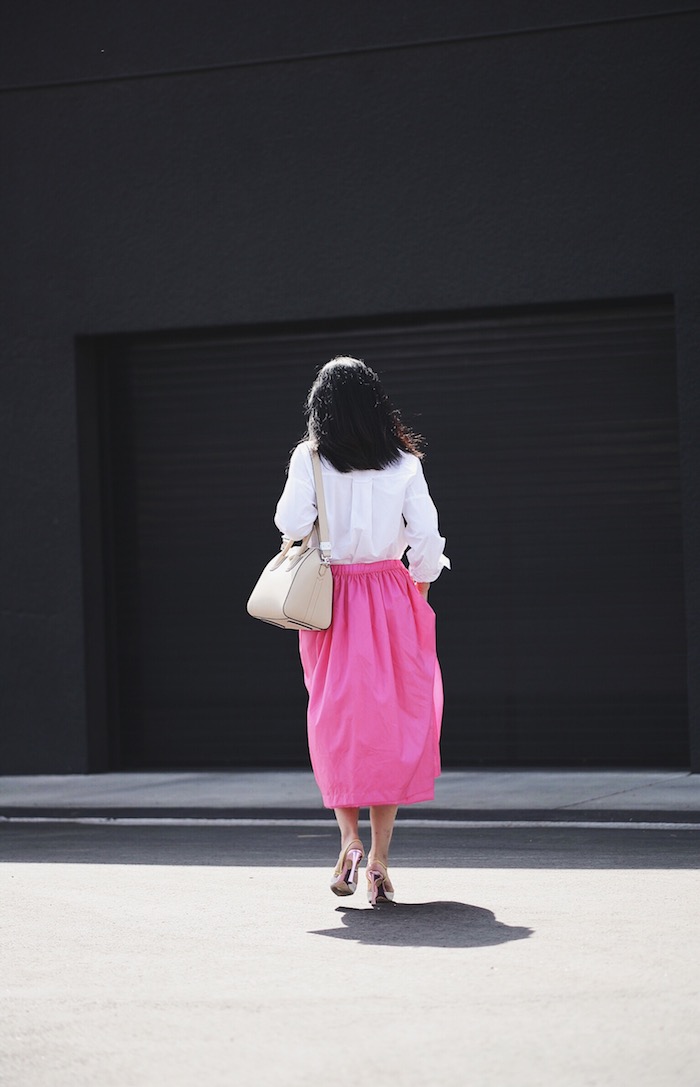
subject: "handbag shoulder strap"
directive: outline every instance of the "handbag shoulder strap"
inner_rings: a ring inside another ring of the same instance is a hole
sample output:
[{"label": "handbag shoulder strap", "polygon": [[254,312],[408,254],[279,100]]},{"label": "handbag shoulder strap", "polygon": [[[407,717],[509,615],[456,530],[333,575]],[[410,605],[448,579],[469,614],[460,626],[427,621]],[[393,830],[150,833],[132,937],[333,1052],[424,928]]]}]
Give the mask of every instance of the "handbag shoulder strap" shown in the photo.
[{"label": "handbag shoulder strap", "polygon": [[327,515],[322,477],[320,458],[317,450],[312,450],[311,455],[315,485],[317,503],[319,530],[319,548],[324,562],[330,562],[331,552],[331,544],[329,538]]}]

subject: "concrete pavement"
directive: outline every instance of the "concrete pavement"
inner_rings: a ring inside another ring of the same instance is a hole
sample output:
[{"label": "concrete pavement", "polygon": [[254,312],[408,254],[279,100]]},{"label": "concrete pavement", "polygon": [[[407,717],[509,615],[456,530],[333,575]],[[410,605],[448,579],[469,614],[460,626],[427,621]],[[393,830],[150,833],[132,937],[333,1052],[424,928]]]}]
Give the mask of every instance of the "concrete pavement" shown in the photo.
[{"label": "concrete pavement", "polygon": [[[56,776],[0,776],[0,818],[27,816],[179,817],[206,818],[246,817],[333,818],[324,809],[310,770],[286,770],[133,772]],[[401,818],[511,819],[656,821],[700,821],[700,777],[681,770],[524,770],[471,769],[446,771],[436,784],[435,800],[402,810]]]},{"label": "concrete pavement", "polygon": [[367,1080],[397,1087],[697,1087],[700,1062],[698,962],[700,958],[700,881],[697,831],[562,828],[462,829],[458,825],[397,828],[392,868],[399,905],[372,912],[361,893],[348,900],[335,899],[326,887],[337,838],[332,828],[216,826],[203,824],[147,826],[9,823],[0,829],[4,949],[0,1001],[0,1079],[5,1087],[302,1087],[319,1082],[346,1087]]},{"label": "concrete pavement", "polygon": [[447,771],[438,782],[435,801],[405,809],[391,849],[397,906],[372,912],[361,891],[348,901],[334,898],[327,885],[338,842],[333,817],[323,809],[310,771],[174,772],[0,778],[0,907],[4,935],[0,978],[0,1081],[4,1087],[301,1087],[317,1082],[347,1087],[367,1078],[395,1087],[697,1087],[700,1062],[700,777],[677,771]]}]

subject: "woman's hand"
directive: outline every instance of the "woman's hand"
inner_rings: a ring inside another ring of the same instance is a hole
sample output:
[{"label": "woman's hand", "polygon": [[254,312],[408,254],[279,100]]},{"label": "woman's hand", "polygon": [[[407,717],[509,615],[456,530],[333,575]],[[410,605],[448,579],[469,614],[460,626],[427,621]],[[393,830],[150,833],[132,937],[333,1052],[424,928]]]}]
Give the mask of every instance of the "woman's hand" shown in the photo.
[{"label": "woman's hand", "polygon": [[423,598],[427,601],[428,599],[428,592],[430,587],[430,583],[422,583],[416,582],[416,587]]}]

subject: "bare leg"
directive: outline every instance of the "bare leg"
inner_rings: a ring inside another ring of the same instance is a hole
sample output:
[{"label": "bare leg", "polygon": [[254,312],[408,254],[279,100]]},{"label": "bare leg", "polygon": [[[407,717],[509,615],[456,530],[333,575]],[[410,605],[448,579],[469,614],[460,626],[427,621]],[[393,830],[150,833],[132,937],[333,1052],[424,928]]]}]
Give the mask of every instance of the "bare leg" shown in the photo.
[{"label": "bare leg", "polygon": [[396,805],[382,805],[370,807],[370,817],[372,836],[371,848],[368,860],[378,862],[387,867],[388,863],[389,849],[398,808]]},{"label": "bare leg", "polygon": [[335,813],[341,836],[341,851],[346,848],[353,839],[358,839],[359,835],[359,808],[336,808]]},{"label": "bare leg", "polygon": [[368,898],[373,908],[391,902],[394,898],[394,889],[387,872],[389,851],[397,809],[397,805],[377,805],[370,808],[370,816],[372,839],[366,872],[368,885]]},{"label": "bare leg", "polygon": [[341,835],[341,848],[340,853],[330,886],[333,893],[340,896],[353,894],[357,886],[358,869],[363,853],[358,840],[358,830],[359,808],[337,808],[335,812]]}]

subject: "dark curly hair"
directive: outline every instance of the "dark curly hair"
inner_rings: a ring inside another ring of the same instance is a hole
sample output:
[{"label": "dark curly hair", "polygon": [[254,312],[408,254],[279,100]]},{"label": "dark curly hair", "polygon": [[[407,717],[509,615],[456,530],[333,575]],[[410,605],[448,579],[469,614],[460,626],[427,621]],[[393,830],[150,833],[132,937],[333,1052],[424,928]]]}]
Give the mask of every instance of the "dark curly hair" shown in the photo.
[{"label": "dark curly hair", "polygon": [[306,406],[309,439],[322,457],[343,473],[355,470],[381,469],[397,461],[403,451],[421,457],[421,439],[405,426],[386,394],[376,373],[361,360],[341,355],[322,366],[308,395]]}]

